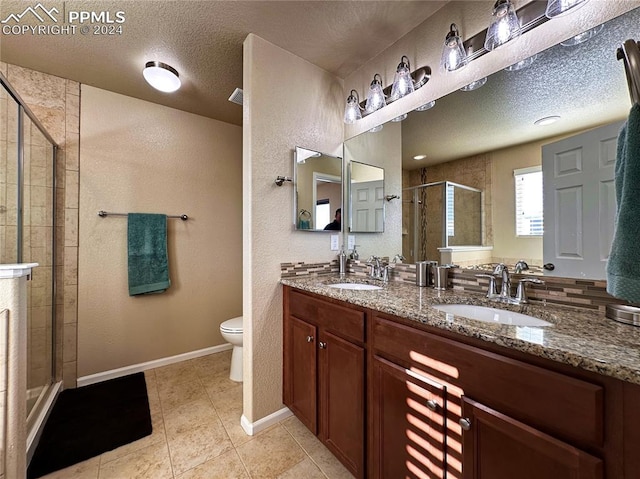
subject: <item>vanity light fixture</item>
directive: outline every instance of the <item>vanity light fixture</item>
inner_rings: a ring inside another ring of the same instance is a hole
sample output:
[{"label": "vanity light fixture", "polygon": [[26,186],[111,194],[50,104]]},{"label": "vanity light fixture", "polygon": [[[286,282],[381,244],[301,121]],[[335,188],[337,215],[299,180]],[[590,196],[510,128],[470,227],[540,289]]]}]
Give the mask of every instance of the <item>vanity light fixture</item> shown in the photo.
[{"label": "vanity light fixture", "polygon": [[424,154],[419,154],[421,155],[417,155],[412,158],[415,160],[422,160],[426,158],[426,155]]},{"label": "vanity light fixture", "polygon": [[535,54],[531,56],[513,64],[505,68],[506,69],[503,70],[512,72],[513,71],[518,71],[527,68],[534,63],[537,58],[537,54]]},{"label": "vanity light fixture", "polygon": [[576,7],[584,5],[588,0],[548,0],[546,9],[545,14],[548,18],[552,18],[563,15]]},{"label": "vanity light fixture", "polygon": [[143,70],[143,75],[146,81],[154,88],[160,91],[168,93],[176,91],[180,88],[181,84],[178,71],[169,65],[158,61],[150,61],[145,64],[145,68]]},{"label": "vanity light fixture", "polygon": [[519,37],[521,29],[518,17],[513,3],[508,0],[497,0],[494,5],[490,24],[487,31],[484,46],[487,51],[491,51],[510,41]]},{"label": "vanity light fixture", "polygon": [[410,63],[407,56],[403,55],[401,58],[401,62],[398,64],[393,83],[390,97],[390,101],[394,101],[411,93],[414,91],[414,85],[410,70]]},{"label": "vanity light fixture", "polygon": [[544,117],[539,119],[534,122],[535,125],[540,126],[544,126],[552,124],[558,121],[561,117],[557,115],[551,115],[553,116]]},{"label": "vanity light fixture", "polygon": [[382,79],[380,75],[376,73],[370,85],[369,91],[367,95],[365,110],[366,113],[371,113],[385,106],[386,102],[385,97],[382,86]]},{"label": "vanity light fixture", "polygon": [[420,112],[428,110],[434,107],[436,102],[434,100],[427,103],[416,108],[415,111],[419,111]]},{"label": "vanity light fixture", "polygon": [[443,71],[447,72],[457,70],[465,66],[467,62],[467,55],[457,27],[455,23],[450,24],[450,30],[445,39],[440,65]]},{"label": "vanity light fixture", "polygon": [[362,115],[360,110],[358,94],[356,90],[352,89],[349,96],[347,97],[344,115],[344,124],[353,124],[358,120],[362,119]]},{"label": "vanity light fixture", "polygon": [[487,77],[484,77],[480,79],[472,82],[468,84],[461,88],[460,89],[460,90],[465,92],[472,91],[478,89],[484,85],[485,85],[487,81]]},{"label": "vanity light fixture", "polygon": [[562,46],[569,47],[575,46],[585,42],[589,40],[595,36],[603,29],[604,25],[602,24],[579,34],[560,43]]}]

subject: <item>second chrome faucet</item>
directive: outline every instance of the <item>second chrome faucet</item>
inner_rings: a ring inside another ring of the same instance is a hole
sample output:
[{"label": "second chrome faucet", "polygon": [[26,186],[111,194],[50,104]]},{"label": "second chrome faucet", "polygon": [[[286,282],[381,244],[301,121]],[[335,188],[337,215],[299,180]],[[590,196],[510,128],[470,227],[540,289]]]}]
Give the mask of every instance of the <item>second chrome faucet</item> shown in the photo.
[{"label": "second chrome faucet", "polygon": [[[476,277],[489,278],[489,284],[486,296],[488,299],[505,303],[518,305],[528,303],[526,287],[527,283],[544,284],[544,281],[534,278],[524,278],[519,280],[516,295],[511,297],[511,278],[507,267],[503,262],[496,266],[491,274],[477,274]],[[496,280],[501,279],[500,293],[497,292]]]}]

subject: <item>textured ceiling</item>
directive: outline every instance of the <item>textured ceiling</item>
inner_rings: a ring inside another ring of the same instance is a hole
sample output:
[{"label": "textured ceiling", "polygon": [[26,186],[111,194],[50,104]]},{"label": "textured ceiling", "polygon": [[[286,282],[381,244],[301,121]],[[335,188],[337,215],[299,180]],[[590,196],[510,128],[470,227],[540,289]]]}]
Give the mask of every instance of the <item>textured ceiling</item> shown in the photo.
[{"label": "textured ceiling", "polygon": [[[556,46],[540,54],[529,68],[514,72],[500,71],[491,76],[483,87],[471,92],[457,91],[437,101],[433,109],[423,112],[412,112],[402,124],[403,169],[415,169],[437,163],[590,128],[625,118],[631,105],[623,62],[616,59],[616,49],[629,37],[638,40],[640,20],[640,7],[624,15],[606,23],[603,30],[588,42],[572,47]],[[552,125],[536,127],[534,120],[552,115],[560,115],[561,119]],[[427,159],[416,161],[412,156],[426,154]]]},{"label": "textured ceiling", "polygon": [[[55,7],[61,12],[58,18],[67,18],[71,11],[109,12],[114,19],[117,11],[125,12],[121,35],[93,35],[93,26],[86,35],[79,32],[79,23],[75,34],[57,35],[0,35],[0,60],[101,88],[239,125],[242,121],[242,108],[227,101],[236,86],[242,88],[242,44],[248,33],[253,33],[343,78],[399,39],[444,5],[444,1],[178,1],[121,0],[114,1],[42,0],[42,5],[48,9]],[[148,60],[164,61],[180,71],[183,87],[175,94],[164,94],[151,89],[143,80],[141,70]],[[2,0],[0,4],[0,20],[5,20],[11,14],[20,14],[29,6],[35,7],[38,1]],[[41,25],[30,13],[18,21],[11,19],[4,25]],[[54,24],[48,18],[44,25]]]}]

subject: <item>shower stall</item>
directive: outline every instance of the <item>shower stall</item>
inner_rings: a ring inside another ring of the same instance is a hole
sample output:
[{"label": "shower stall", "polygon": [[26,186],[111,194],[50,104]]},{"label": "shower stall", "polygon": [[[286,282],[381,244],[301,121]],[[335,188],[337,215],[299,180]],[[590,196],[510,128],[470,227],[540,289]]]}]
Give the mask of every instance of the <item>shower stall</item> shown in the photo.
[{"label": "shower stall", "polygon": [[403,189],[403,253],[408,263],[427,260],[436,260],[440,262],[440,248],[479,246],[483,244],[483,195],[481,190],[449,181],[441,181],[416,186]]},{"label": "shower stall", "polygon": [[38,263],[27,286],[27,415],[26,420],[31,442],[33,438],[33,432],[50,402],[55,377],[56,341],[55,321],[56,297],[56,253],[55,234],[57,226],[55,214],[56,194],[55,175],[57,145],[1,73],[0,75],[0,263]]}]

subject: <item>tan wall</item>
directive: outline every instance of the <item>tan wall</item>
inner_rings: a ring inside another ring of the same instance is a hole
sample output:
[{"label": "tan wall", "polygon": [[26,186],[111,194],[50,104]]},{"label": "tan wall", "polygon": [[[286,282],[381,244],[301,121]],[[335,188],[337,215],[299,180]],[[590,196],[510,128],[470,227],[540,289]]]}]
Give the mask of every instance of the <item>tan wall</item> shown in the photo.
[{"label": "tan wall", "polygon": [[[83,85],[81,115],[80,233],[78,311],[78,374],[82,376],[222,344],[219,328],[221,322],[242,313],[241,266],[242,256],[240,242],[242,235],[241,128],[233,125]],[[127,219],[123,217],[97,217],[99,209],[114,212],[147,212],[190,215],[187,223],[177,219],[168,219],[168,244],[171,287],[163,294],[138,297],[128,297],[126,239]]]},{"label": "tan wall", "polygon": [[292,184],[286,183],[280,188],[273,183],[277,175],[293,176],[292,151],[296,145],[341,157],[343,131],[342,116],[342,82],[331,74],[252,34],[244,42],[243,177],[244,230],[243,287],[245,294],[243,300],[244,322],[244,414],[251,423],[282,408],[282,288],[279,284],[281,262],[296,261],[327,261],[335,258],[337,253],[330,251],[329,233],[294,232],[292,223],[293,199]]}]

